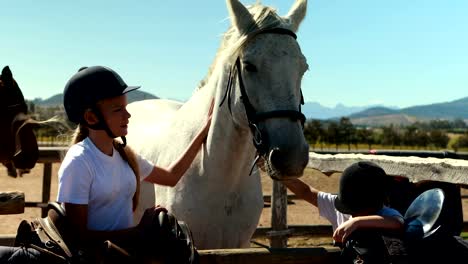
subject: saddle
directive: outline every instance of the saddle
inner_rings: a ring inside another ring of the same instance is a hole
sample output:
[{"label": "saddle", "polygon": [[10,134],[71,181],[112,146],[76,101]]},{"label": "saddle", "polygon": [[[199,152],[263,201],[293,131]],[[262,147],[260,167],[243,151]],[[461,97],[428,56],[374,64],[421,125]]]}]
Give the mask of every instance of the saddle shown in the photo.
[{"label": "saddle", "polygon": [[159,211],[154,217],[148,228],[144,229],[145,237],[140,241],[132,241],[133,248],[129,249],[125,249],[110,240],[106,241],[99,248],[95,248],[93,252],[84,252],[75,248],[67,232],[66,213],[59,203],[55,202],[48,202],[48,215],[43,218],[36,218],[31,221],[22,220],[18,228],[14,244],[15,247],[20,247],[33,248],[41,252],[41,256],[44,256],[46,263],[64,263],[68,264],[73,263],[98,263],[102,264],[111,263],[142,263],[158,261],[162,263],[181,264],[195,264],[199,263],[198,254],[194,245],[191,232],[185,223],[176,219],[175,216],[165,211]]},{"label": "saddle", "polygon": [[43,218],[36,218],[31,221],[23,220],[20,222],[14,244],[15,247],[25,247],[33,248],[41,252],[41,255],[51,263],[71,263],[73,255],[71,250],[62,235],[65,234],[65,212],[59,203],[55,202],[49,202],[48,207],[48,215]]},{"label": "saddle", "polygon": [[403,239],[397,236],[380,232],[375,232],[375,230],[356,230],[351,234],[349,239],[343,245],[339,261],[340,264],[356,263],[365,264],[404,264],[408,263],[408,252]]},{"label": "saddle", "polygon": [[195,264],[199,262],[198,257],[198,253],[194,245],[192,234],[188,226],[185,222],[177,220],[174,215],[162,211],[158,216],[161,232],[161,237],[165,250],[161,252],[167,252],[170,254],[164,254],[163,258],[167,263],[184,264]]},{"label": "saddle", "polygon": [[182,221],[178,221],[174,215],[163,210],[154,214],[152,223],[143,229],[145,235],[140,243],[135,243],[137,248],[131,249],[131,252],[110,241],[105,241],[104,249],[103,253],[100,257],[99,263],[103,264],[112,263],[154,263],[187,264],[199,264],[199,256],[193,242],[193,238],[190,230],[187,225]]},{"label": "saddle", "polygon": [[419,194],[411,203],[407,209],[404,216],[405,222],[405,230],[403,236],[389,236],[383,233],[363,230],[358,230],[352,233],[342,249],[341,259],[341,263],[373,263],[377,264],[388,263],[424,263],[428,264],[437,263],[447,263],[447,258],[454,259],[460,259],[462,262],[450,262],[453,263],[465,263],[468,256],[468,242],[457,235],[453,234],[452,226],[444,218],[444,211],[447,193],[442,188],[431,188]]}]

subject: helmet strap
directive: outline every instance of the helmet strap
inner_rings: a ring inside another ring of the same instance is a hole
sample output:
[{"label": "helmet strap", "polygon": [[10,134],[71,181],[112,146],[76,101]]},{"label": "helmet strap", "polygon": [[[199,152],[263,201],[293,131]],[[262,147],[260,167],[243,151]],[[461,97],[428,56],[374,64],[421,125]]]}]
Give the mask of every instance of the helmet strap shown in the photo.
[{"label": "helmet strap", "polygon": [[91,109],[96,116],[98,120],[98,122],[92,125],[88,124],[89,127],[96,130],[105,130],[109,137],[113,138],[117,138],[116,137],[110,129],[106,122],[105,121],[104,117],[101,112],[97,107],[98,106],[95,106],[91,107]]},{"label": "helmet strap", "polygon": [[120,143],[121,147],[124,148],[126,147],[127,143],[127,141],[125,136],[121,136],[122,143]]},{"label": "helmet strap", "polygon": [[[92,125],[88,124],[89,127],[96,130],[105,130],[109,137],[114,138],[118,137],[114,135],[105,121],[104,117],[99,109],[95,106],[91,108],[91,109],[96,116],[98,120],[98,122]],[[120,143],[122,148],[124,148],[125,147],[127,143],[126,138],[125,136],[121,136],[122,143]]]}]

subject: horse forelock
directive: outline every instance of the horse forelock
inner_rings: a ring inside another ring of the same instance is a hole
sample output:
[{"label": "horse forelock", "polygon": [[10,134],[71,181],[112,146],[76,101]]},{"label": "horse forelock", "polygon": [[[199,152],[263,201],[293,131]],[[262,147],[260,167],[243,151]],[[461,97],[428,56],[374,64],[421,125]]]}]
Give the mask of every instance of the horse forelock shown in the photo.
[{"label": "horse forelock", "polygon": [[254,22],[245,33],[240,34],[236,28],[232,25],[229,28],[223,35],[220,46],[215,57],[209,69],[207,76],[201,81],[197,87],[197,90],[204,87],[212,76],[215,68],[223,62],[227,63],[228,65],[232,65],[242,49],[246,46],[246,43],[260,32],[268,29],[277,28],[282,28],[292,30],[292,28],[289,19],[282,17],[278,14],[276,9],[271,7],[262,5],[259,1],[255,4],[247,7],[252,16]]}]

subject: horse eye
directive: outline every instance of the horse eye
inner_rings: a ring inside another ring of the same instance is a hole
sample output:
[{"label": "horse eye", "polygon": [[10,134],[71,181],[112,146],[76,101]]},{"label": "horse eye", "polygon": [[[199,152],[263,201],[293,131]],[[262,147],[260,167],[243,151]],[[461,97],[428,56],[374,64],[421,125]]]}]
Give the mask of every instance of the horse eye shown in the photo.
[{"label": "horse eye", "polygon": [[245,62],[244,65],[245,65],[244,67],[246,71],[251,72],[257,72],[257,70],[256,66],[249,62]]}]

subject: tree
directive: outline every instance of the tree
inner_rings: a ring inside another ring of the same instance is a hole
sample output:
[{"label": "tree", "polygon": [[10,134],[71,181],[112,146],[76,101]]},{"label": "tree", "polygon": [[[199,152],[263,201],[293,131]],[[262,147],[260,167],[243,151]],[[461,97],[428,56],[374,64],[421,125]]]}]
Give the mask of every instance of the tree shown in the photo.
[{"label": "tree", "polygon": [[459,137],[458,137],[455,142],[452,146],[455,150],[456,151],[458,151],[459,148],[467,148],[468,146],[468,132],[464,132],[466,133]]},{"label": "tree", "polygon": [[391,146],[392,148],[393,149],[401,143],[401,138],[396,128],[395,128],[392,123],[392,125],[391,125],[387,127],[383,127],[382,132],[382,140],[381,144]]},{"label": "tree", "polygon": [[446,120],[431,120],[429,123],[429,127],[432,129],[447,129],[451,128],[451,126],[450,121]]},{"label": "tree", "polygon": [[336,148],[337,151],[338,149],[338,147],[341,142],[341,139],[339,129],[339,125],[335,122],[333,121],[329,123],[327,129],[327,134],[326,141],[330,144],[334,144]]},{"label": "tree", "polygon": [[427,132],[425,131],[417,130],[415,134],[415,145],[418,147],[426,148],[429,144],[430,143],[430,139]]},{"label": "tree", "polygon": [[455,120],[454,118],[453,124],[453,128],[458,129],[463,129],[467,128],[467,126],[464,120],[460,118],[456,118]]},{"label": "tree", "polygon": [[429,136],[430,142],[432,142],[436,148],[446,148],[449,141],[449,138],[443,131],[439,130],[433,130],[429,132]]},{"label": "tree", "polygon": [[350,120],[350,119],[346,117],[342,117],[340,120],[339,125],[340,139],[340,143],[343,142],[347,144],[348,146],[348,151],[350,151],[351,147],[352,140],[354,136],[355,130],[354,126]]},{"label": "tree", "polygon": [[371,129],[364,128],[362,129],[357,129],[355,132],[357,141],[361,143],[364,143],[368,145],[368,149],[372,149],[372,144],[376,143],[375,142],[374,133]]},{"label": "tree", "polygon": [[313,120],[311,121],[307,121],[304,126],[304,135],[307,141],[311,144],[313,148],[315,148],[315,144],[323,139],[324,135],[322,124],[319,120]]},{"label": "tree", "polygon": [[416,136],[418,129],[415,125],[411,125],[405,128],[402,140],[403,144],[407,146],[415,146],[416,144]]}]

